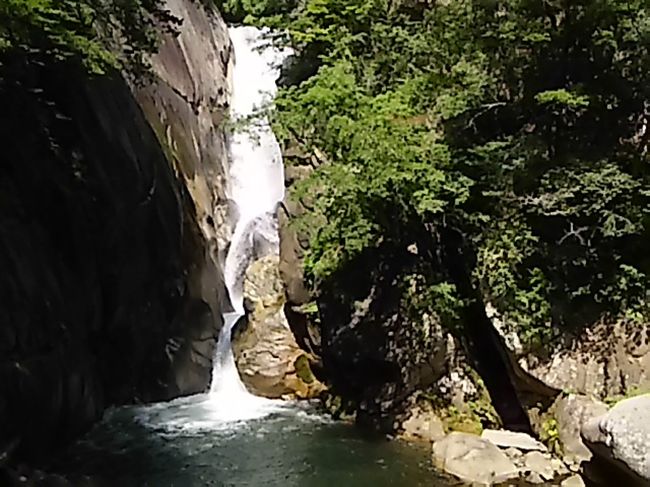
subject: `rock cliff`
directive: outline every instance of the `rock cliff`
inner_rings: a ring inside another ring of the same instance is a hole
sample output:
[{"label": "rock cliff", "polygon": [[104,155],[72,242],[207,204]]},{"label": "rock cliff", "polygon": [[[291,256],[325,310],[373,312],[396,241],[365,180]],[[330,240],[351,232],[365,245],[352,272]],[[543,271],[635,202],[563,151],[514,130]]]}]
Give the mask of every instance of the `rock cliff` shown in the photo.
[{"label": "rock cliff", "polygon": [[18,456],[34,458],[49,450],[55,444],[73,438],[100,417],[106,405],[166,399],[203,390],[209,384],[214,337],[221,326],[220,307],[224,292],[219,270],[220,244],[226,234],[223,186],[225,156],[222,124],[229,95],[230,46],[225,25],[216,12],[208,12],[197,1],[169,0],[168,9],[183,20],[179,35],[167,37],[158,55],[152,59],[152,79],[135,86],[116,73],[91,79],[71,63],[30,64],[16,54],[2,60],[3,75],[0,88],[2,151],[0,166],[0,383],[0,444],[11,442]]}]

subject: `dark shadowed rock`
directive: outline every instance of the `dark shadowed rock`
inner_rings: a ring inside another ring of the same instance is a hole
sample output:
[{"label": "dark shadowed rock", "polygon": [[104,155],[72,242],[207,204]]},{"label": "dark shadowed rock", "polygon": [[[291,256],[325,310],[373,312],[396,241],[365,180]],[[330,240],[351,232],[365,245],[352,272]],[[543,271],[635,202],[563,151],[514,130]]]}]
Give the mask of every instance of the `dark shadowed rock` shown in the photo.
[{"label": "dark shadowed rock", "polygon": [[74,438],[100,417],[108,404],[167,399],[204,390],[210,381],[210,362],[215,336],[221,325],[220,311],[223,287],[217,265],[220,228],[219,210],[223,197],[224,136],[222,126],[229,90],[227,81],[230,47],[225,26],[217,14],[209,14],[198,1],[170,0],[169,9],[184,20],[179,37],[168,37],[160,54],[153,59],[153,82],[147,86],[132,87],[118,74],[90,79],[73,66],[63,63],[39,65],[14,58],[2,62],[2,69],[11,71],[11,80],[0,87],[2,151],[0,166],[0,291],[0,440],[18,438],[17,456],[39,456],[55,444]]}]

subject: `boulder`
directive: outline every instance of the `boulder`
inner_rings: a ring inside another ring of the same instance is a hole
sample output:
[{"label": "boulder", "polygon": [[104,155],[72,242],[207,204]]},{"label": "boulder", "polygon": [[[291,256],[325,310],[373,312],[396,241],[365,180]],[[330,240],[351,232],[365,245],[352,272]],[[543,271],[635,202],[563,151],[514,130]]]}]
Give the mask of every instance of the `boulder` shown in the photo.
[{"label": "boulder", "polygon": [[582,462],[587,461],[592,457],[591,453],[581,440],[580,433],[583,425],[592,418],[602,415],[608,410],[606,404],[589,396],[574,394],[560,395],[548,412],[555,421],[558,436],[562,449],[562,460],[576,471]]},{"label": "boulder", "polygon": [[402,424],[402,437],[407,440],[436,441],[442,439],[445,435],[443,423],[441,419],[435,412],[426,410],[420,407],[416,406],[409,413],[408,417]]},{"label": "boulder", "polygon": [[493,430],[487,429],[482,432],[481,437],[502,448],[514,448],[525,451],[547,451],[546,446],[540,442],[536,440],[526,433],[503,430]]},{"label": "boulder", "polygon": [[481,485],[491,485],[519,478],[519,472],[517,468],[507,456],[492,443],[475,435],[457,432],[453,432],[445,438],[433,443],[433,459],[435,466],[465,482]]},{"label": "boulder", "polygon": [[642,485],[650,485],[650,393],[621,401],[609,411],[601,416],[589,420],[582,428],[582,436],[586,444],[596,457],[594,460],[618,470],[633,482]]},{"label": "boulder", "polygon": [[560,485],[562,487],[585,487],[585,485],[584,481],[580,475],[576,474],[563,480]]},{"label": "boulder", "polygon": [[233,349],[237,365],[243,382],[251,392],[265,397],[278,398],[285,396],[304,398],[316,397],[325,388],[311,372],[310,356],[298,346],[284,315],[284,291],[278,269],[278,256],[270,255],[252,262],[247,271],[244,282],[244,298],[248,316],[236,328],[233,338]]},{"label": "boulder", "polygon": [[524,455],[523,462],[524,470],[529,473],[534,474],[544,481],[550,481],[554,479],[556,475],[556,469],[549,454],[544,454],[539,451],[530,451]]}]

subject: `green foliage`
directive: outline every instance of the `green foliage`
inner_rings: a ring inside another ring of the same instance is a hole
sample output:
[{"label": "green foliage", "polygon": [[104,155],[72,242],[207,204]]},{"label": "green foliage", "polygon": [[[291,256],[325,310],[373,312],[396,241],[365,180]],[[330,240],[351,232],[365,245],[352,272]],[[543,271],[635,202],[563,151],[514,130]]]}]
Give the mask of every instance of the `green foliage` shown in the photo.
[{"label": "green foliage", "polygon": [[420,272],[412,273],[403,277],[401,284],[403,299],[401,312],[408,316],[416,323],[422,321],[424,316],[428,315],[432,318],[439,319],[448,328],[454,328],[458,322],[463,303],[459,298],[454,285],[446,281],[436,280],[432,281],[431,277],[423,270]]},{"label": "green foliage", "polygon": [[560,439],[558,421],[552,416],[548,416],[541,425],[540,438],[548,447],[551,452],[558,456],[562,457],[562,443]]},{"label": "green foliage", "polygon": [[300,140],[303,149],[328,154],[309,179],[295,187],[295,196],[299,198],[311,197],[314,201],[313,211],[305,216],[304,229],[316,229],[306,261],[306,271],[317,278],[324,279],[367,249],[403,238],[400,228],[408,226],[411,221],[441,217],[447,206],[460,204],[469,195],[468,180],[449,170],[450,155],[448,150],[418,117],[410,102],[415,95],[413,86],[405,83],[400,90],[373,96],[358,84],[350,61],[342,61],[330,66],[323,66],[316,75],[299,87],[291,88],[280,94],[276,102],[278,109],[278,134]]},{"label": "green foliage", "polygon": [[164,0],[3,0],[0,4],[0,52],[20,51],[31,58],[43,56],[59,61],[75,58],[80,60],[88,71],[95,74],[103,74],[108,68],[123,67],[140,69],[146,64],[145,55],[156,48],[159,28],[172,29],[177,21],[164,8]]},{"label": "green foliage", "polygon": [[650,394],[650,388],[646,387],[634,387],[627,390],[625,394],[621,394],[613,396],[604,397],[603,402],[606,403],[610,407],[612,407],[621,401],[643,395]]},{"label": "green foliage", "polygon": [[558,90],[551,90],[539,93],[535,96],[535,98],[539,104],[554,104],[571,108],[589,107],[589,101],[588,97],[581,95],[577,95],[568,91],[565,89],[560,89]]},{"label": "green foliage", "polygon": [[296,371],[296,375],[306,384],[310,384],[314,382],[315,378],[311,370],[308,357],[303,354],[295,359],[294,363],[294,367]]},{"label": "green foliage", "polygon": [[[650,240],[650,138],[647,126],[650,122],[650,8],[647,0],[506,0],[498,2],[471,0],[426,3],[380,0],[307,0],[293,3],[268,1],[260,3],[235,2],[240,18],[279,29],[286,34],[276,39],[294,47],[298,65],[309,68],[285,73],[291,83],[279,95],[274,115],[276,128],[285,146],[292,149],[289,164],[314,166],[309,179],[292,187],[292,195],[308,209],[297,226],[312,240],[305,264],[307,273],[316,283],[329,279],[368,252],[382,252],[416,243],[425,250],[416,258],[438,265],[418,287],[418,300],[403,286],[404,296],[420,309],[452,310],[465,299],[440,269],[451,265],[432,249],[447,228],[461,233],[470,250],[466,254],[475,284],[530,347],[544,345],[567,329],[604,316],[647,318],[650,266],[647,250]],[[403,277],[408,280],[413,269],[404,267]]]}]

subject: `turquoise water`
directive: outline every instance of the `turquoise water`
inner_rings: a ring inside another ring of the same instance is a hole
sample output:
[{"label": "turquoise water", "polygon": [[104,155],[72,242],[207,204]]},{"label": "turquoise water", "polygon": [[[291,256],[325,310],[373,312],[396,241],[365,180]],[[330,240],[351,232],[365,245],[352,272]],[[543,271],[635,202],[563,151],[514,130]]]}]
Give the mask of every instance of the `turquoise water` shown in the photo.
[{"label": "turquoise water", "polygon": [[62,455],[57,467],[64,472],[102,478],[117,486],[189,487],[194,486],[286,486],[314,487],[375,486],[450,486],[430,467],[430,449],[397,441],[365,438],[352,426],[332,421],[308,408],[276,403],[260,417],[246,421],[226,422],[210,419],[211,405],[204,398],[197,397],[144,408],[123,408],[110,411],[102,423]]}]

